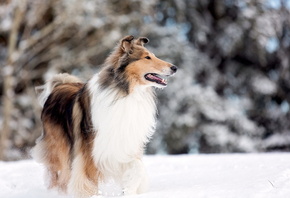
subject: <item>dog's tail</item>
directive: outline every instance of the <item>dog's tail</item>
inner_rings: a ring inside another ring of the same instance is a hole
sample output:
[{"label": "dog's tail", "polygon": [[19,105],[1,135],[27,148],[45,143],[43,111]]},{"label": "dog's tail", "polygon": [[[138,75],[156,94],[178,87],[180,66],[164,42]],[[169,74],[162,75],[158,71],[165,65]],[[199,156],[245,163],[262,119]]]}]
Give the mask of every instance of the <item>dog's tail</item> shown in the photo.
[{"label": "dog's tail", "polygon": [[55,87],[65,83],[82,83],[82,81],[78,78],[76,76],[70,75],[66,73],[60,73],[62,74],[57,74],[51,79],[44,84],[44,85],[36,87],[35,89],[38,96],[38,99],[41,106],[43,107],[47,99]]}]

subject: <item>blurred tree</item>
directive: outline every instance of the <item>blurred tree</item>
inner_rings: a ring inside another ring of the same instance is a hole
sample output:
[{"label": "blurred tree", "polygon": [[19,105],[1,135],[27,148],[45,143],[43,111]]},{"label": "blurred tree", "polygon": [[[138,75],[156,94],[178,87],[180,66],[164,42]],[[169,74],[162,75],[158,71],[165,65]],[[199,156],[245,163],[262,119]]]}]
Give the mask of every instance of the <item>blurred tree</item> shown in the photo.
[{"label": "blurred tree", "polygon": [[[193,70],[196,87],[202,86],[204,90],[212,88],[219,98],[226,102],[221,108],[224,113],[215,117],[208,103],[206,113],[199,110],[195,114],[190,113],[196,120],[197,125],[193,127],[185,125],[179,129],[184,132],[176,133],[176,122],[172,121],[173,125],[165,129],[166,142],[171,142],[167,150],[172,153],[187,152],[191,148],[190,144],[176,144],[187,138],[184,128],[189,128],[194,137],[200,143],[192,145],[198,145],[200,152],[238,152],[284,150],[289,150],[290,141],[289,122],[289,71],[289,42],[290,2],[286,0],[277,1],[265,0],[232,1],[207,0],[203,1],[162,1],[164,16],[167,16],[162,22],[166,25],[166,21],[170,20],[179,23],[185,23],[190,25],[187,38],[197,51],[207,58],[211,60],[210,64],[199,67],[195,59]],[[221,119],[226,113],[232,102],[239,106],[233,109],[238,110],[239,114],[231,115],[225,119]],[[185,101],[183,105],[188,112],[188,107],[193,105]],[[177,15],[173,16],[167,15],[172,8]],[[198,101],[197,105],[202,106]],[[217,99],[214,104],[218,104]],[[175,145],[175,149],[170,145]],[[183,57],[185,52],[183,49]]]},{"label": "blurred tree", "polygon": [[[171,79],[167,88],[159,92],[159,110],[157,131],[148,148],[148,153],[164,152],[174,154],[194,152],[250,152],[279,150],[290,151],[290,125],[288,121],[290,117],[289,105],[290,101],[290,60],[290,0],[183,0],[151,0],[145,1],[137,0],[111,1],[93,0],[49,0],[45,1],[27,0],[12,0],[0,2],[0,63],[3,67],[0,73],[0,109],[1,137],[9,131],[5,156],[10,159],[16,159],[27,157],[30,148],[42,130],[39,118],[41,110],[34,93],[34,87],[41,84],[57,72],[68,72],[87,79],[97,71],[110,51],[121,37],[129,34],[147,36],[151,41],[148,46],[157,56],[172,62],[181,68],[175,77]],[[7,65],[13,65],[10,88],[13,99],[7,100]],[[22,2],[27,2],[19,27],[15,29],[17,10]],[[9,51],[13,35],[17,35],[13,57]],[[8,63],[12,57],[13,64]],[[11,109],[7,103],[11,103]]]}]

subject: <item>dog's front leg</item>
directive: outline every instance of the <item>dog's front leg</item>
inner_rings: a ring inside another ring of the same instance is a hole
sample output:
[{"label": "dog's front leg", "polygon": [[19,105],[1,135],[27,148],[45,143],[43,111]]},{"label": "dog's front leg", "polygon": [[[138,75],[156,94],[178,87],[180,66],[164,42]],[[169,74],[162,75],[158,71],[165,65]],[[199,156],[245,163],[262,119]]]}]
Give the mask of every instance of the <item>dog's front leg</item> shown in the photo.
[{"label": "dog's front leg", "polygon": [[146,171],[142,161],[139,159],[137,159],[127,164],[129,165],[126,166],[126,167],[122,177],[122,184],[124,195],[130,195],[140,193],[142,193],[146,191],[148,187],[148,181]]}]

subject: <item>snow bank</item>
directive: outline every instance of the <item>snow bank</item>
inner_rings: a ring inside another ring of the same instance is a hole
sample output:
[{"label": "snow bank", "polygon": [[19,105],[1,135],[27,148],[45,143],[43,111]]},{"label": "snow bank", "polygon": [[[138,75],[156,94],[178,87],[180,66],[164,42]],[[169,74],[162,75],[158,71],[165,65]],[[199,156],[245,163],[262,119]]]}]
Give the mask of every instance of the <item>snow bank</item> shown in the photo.
[{"label": "snow bank", "polygon": [[[290,153],[277,153],[275,154],[251,154],[211,155],[192,155],[170,156],[145,156],[144,161],[148,170],[151,186],[149,191],[145,194],[133,196],[128,196],[128,198],[164,198],[234,198],[283,198],[290,197]],[[44,169],[42,166],[31,160],[11,162],[0,162],[0,198],[24,198],[28,197],[33,198],[48,198],[53,197],[55,198],[68,197],[70,196],[57,195],[57,192],[46,190],[43,179]],[[103,196],[94,196],[94,198],[99,198]]]}]

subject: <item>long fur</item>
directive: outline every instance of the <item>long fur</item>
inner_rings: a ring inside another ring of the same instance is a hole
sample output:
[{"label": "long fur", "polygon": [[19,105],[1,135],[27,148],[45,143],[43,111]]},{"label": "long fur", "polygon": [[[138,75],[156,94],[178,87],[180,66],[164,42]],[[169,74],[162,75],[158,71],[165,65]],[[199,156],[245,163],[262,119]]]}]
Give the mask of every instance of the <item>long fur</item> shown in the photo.
[{"label": "long fur", "polygon": [[142,161],[144,147],[154,133],[156,108],[154,91],[151,87],[164,87],[165,81],[148,74],[156,74],[168,76],[176,72],[176,67],[171,64],[157,58],[143,46],[149,40],[143,37],[136,39],[132,36],[127,36],[122,39],[105,62],[104,66],[100,73],[94,75],[86,84],[74,76],[67,74],[59,74],[55,76],[43,86],[39,88],[40,94],[39,100],[43,107],[41,118],[43,123],[43,132],[32,152],[33,157],[39,162],[44,164],[46,168],[49,182],[48,187],[71,193],[76,197],[89,197],[98,193],[98,183],[109,178],[113,178],[120,183],[125,194],[132,194],[144,192],[147,185],[147,178]]}]

